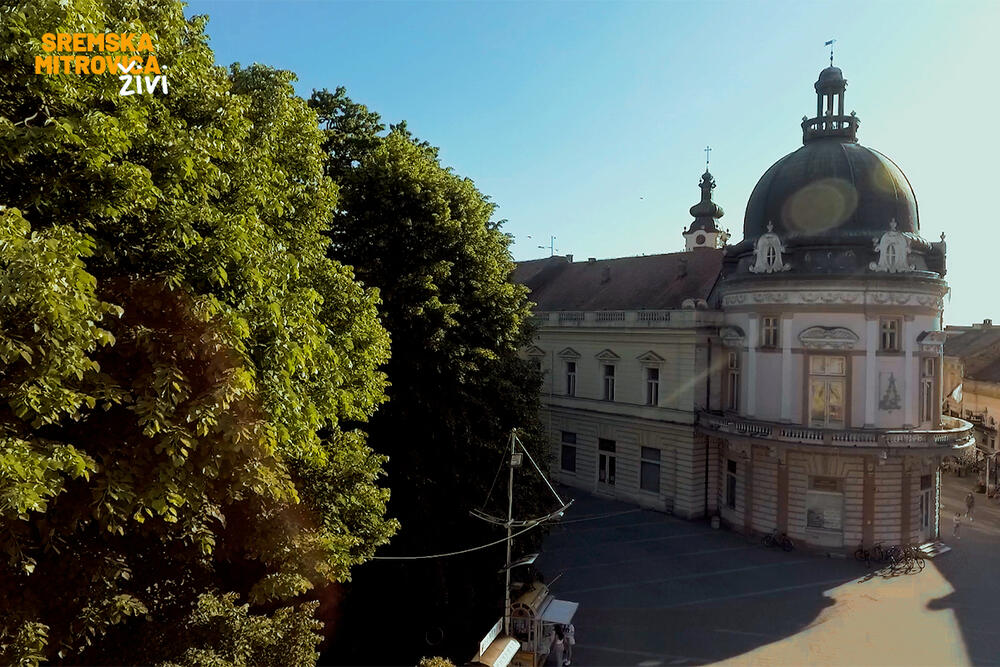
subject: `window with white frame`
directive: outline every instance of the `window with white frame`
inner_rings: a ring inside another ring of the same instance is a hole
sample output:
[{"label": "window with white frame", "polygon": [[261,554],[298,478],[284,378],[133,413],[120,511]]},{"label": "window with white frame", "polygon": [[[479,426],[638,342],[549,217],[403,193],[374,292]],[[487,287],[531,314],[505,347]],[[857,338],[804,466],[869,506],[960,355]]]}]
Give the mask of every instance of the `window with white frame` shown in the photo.
[{"label": "window with white frame", "polygon": [[936,420],[940,409],[937,405],[934,388],[935,384],[935,377],[936,359],[932,357],[922,359],[921,365],[921,387],[920,422],[932,421]]},{"label": "window with white frame", "polygon": [[614,486],[616,477],[616,442],[613,440],[601,438],[598,441],[598,482],[608,486]]},{"label": "window with white frame", "polygon": [[566,396],[576,396],[577,363],[574,361],[566,361]]},{"label": "window with white frame", "polygon": [[646,387],[645,396],[647,405],[658,405],[659,401],[659,387],[660,371],[658,367],[646,367]]},{"label": "window with white frame", "polygon": [[838,478],[813,476],[809,478],[809,485],[806,496],[806,526],[810,529],[834,531],[841,531],[843,526],[843,489],[842,480]]},{"label": "window with white frame", "polygon": [[725,498],[726,506],[730,509],[735,509],[736,505],[736,485],[737,463],[735,460],[727,459],[726,482],[726,487]]},{"label": "window with white frame", "polygon": [[880,323],[880,343],[879,347],[880,351],[889,351],[894,352],[900,350],[901,326],[901,321],[897,318],[881,318]]},{"label": "window with white frame", "polygon": [[739,356],[738,352],[729,352],[728,357],[727,382],[727,409],[735,411],[739,409],[740,377],[739,360]]},{"label": "window with white frame", "polygon": [[561,433],[561,456],[560,467],[563,472],[576,472],[576,457],[577,449],[576,444],[577,442],[576,433],[563,431]]},{"label": "window with white frame", "polygon": [[779,318],[770,316],[761,317],[761,346],[768,348],[777,348],[779,345]]},{"label": "window with white frame", "polygon": [[813,355],[809,357],[809,426],[832,428],[842,428],[845,423],[846,357]]},{"label": "window with white frame", "polygon": [[615,365],[611,364],[603,364],[603,400],[608,401],[615,401]]},{"label": "window with white frame", "polygon": [[653,493],[659,493],[660,489],[660,460],[661,452],[658,448],[645,447],[641,447],[640,472],[640,488],[645,491]]}]

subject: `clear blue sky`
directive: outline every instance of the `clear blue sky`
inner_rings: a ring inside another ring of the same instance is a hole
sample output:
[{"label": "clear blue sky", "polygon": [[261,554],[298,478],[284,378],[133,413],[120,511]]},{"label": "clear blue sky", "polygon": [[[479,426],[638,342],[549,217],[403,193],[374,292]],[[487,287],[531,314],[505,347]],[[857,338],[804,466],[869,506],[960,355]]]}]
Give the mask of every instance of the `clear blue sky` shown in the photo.
[{"label": "clear blue sky", "polygon": [[320,2],[190,1],[187,14],[209,14],[211,42],[219,64],[259,62],[297,72],[299,93],[345,85],[351,97],[380,113],[387,123],[405,119],[414,134],[440,147],[443,162],[471,179],[495,201],[517,243],[512,247],[516,260],[546,256],[550,234],[560,255],[610,257],[682,250],[681,230],[691,221],[687,209],[698,200],[705,145],[711,144],[716,200],[728,211],[722,221],[740,240],[745,205],[755,183],[770,164],[801,145],[800,118],[815,113],[814,80],[829,59],[824,41],[837,38],[837,63],[849,81],[845,105],[862,119],[859,141],[892,157],[907,175],[918,196],[922,236],[932,241],[947,232],[951,297],[946,303],[946,322],[960,325],[990,317],[1000,324],[1000,305],[988,286],[997,274],[996,205],[1000,123],[990,117],[1000,113],[998,73],[1000,2],[462,2]]}]

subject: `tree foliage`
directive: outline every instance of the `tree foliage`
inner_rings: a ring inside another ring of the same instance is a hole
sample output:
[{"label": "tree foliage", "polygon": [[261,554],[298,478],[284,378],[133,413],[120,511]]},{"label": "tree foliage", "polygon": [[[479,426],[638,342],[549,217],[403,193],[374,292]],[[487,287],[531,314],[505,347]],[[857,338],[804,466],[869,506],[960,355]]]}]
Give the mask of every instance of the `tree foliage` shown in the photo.
[{"label": "tree foliage", "polygon": [[[315,92],[310,101],[325,128],[328,173],[340,186],[341,200],[331,229],[333,258],[354,266],[360,280],[381,290],[385,325],[393,338],[393,356],[388,365],[390,401],[367,426],[374,449],[389,456],[388,479],[394,495],[390,510],[403,526],[387,554],[417,554],[447,551],[497,539],[499,531],[469,517],[468,511],[483,503],[505,450],[510,429],[518,427],[540,463],[545,461],[537,418],[538,376],[516,354],[528,340],[529,301],[525,287],[510,282],[513,265],[501,224],[494,219],[495,205],[468,180],[441,165],[436,148],[414,138],[402,122],[385,132],[379,117],[338,90]],[[504,592],[494,573],[503,562],[503,547],[447,561],[372,564],[359,571],[351,606],[355,620],[386,613],[370,603],[391,594],[398,616],[386,621],[406,633],[405,650],[366,656],[365,628],[352,626],[348,639],[358,641],[356,653],[346,653],[346,659],[416,660],[424,640],[434,644],[444,634],[444,643],[430,648],[436,652],[465,648],[452,642],[481,632],[491,624]],[[543,498],[540,477],[529,471],[518,473],[516,510],[521,516],[538,510]],[[506,489],[498,486],[493,495],[495,512],[506,512]]]},{"label": "tree foliage", "polygon": [[[326,156],[316,114],[292,92],[292,75],[260,66],[219,69],[207,44],[204,16],[186,20],[175,0],[34,0],[0,5],[0,203],[7,207],[0,216],[0,547],[7,556],[0,564],[0,662],[301,664],[316,656],[315,604],[304,602],[318,586],[346,580],[397,528],[385,515],[388,492],[377,484],[385,458],[373,453],[359,428],[385,399],[388,335],[377,319],[378,291],[361,286],[349,268],[328,258],[326,229],[332,218],[338,190],[323,173]],[[45,32],[149,32],[169,78],[169,94],[120,96],[117,76],[34,75]]]}]

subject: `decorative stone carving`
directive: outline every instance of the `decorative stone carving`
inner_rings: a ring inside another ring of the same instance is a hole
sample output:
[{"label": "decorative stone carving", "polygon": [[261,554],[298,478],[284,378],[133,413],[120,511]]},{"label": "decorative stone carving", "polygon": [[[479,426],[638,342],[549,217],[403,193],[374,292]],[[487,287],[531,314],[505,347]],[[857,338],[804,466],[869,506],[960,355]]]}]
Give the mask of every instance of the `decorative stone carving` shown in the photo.
[{"label": "decorative stone carving", "polygon": [[581,356],[577,351],[570,347],[567,347],[558,353],[558,356],[563,359],[579,359]]},{"label": "decorative stone carving", "polygon": [[875,305],[917,305],[928,308],[941,309],[943,301],[940,295],[899,292],[873,291],[792,291],[762,291],[731,293],[724,296],[721,302],[725,308],[750,304],[785,304],[792,305],[801,304],[805,305],[814,304],[855,304],[860,305],[864,303]]},{"label": "decorative stone carving", "polygon": [[620,360],[619,356],[609,349],[606,349],[595,355],[598,360],[611,362]]},{"label": "decorative stone carving", "polygon": [[901,409],[901,396],[896,384],[894,373],[881,373],[881,381],[882,388],[878,405],[880,410],[890,412],[896,410]]},{"label": "decorative stone carving", "polygon": [[755,263],[748,269],[753,273],[772,273],[788,271],[791,267],[783,262],[782,255],[786,250],[777,234],[773,233],[773,224],[768,222],[768,232],[759,237],[755,243]]},{"label": "decorative stone carving", "polygon": [[651,350],[638,356],[637,358],[640,362],[648,364],[659,364],[664,362],[666,360],[661,356]]},{"label": "decorative stone carving", "polygon": [[536,346],[532,345],[526,351],[526,355],[531,358],[537,358],[546,356],[546,352]]},{"label": "decorative stone carving", "polygon": [[813,326],[800,333],[799,339],[805,348],[821,350],[851,350],[859,340],[859,336],[849,329],[842,327],[831,327]]},{"label": "decorative stone carving", "polygon": [[720,335],[723,345],[727,347],[736,347],[740,348],[744,346],[745,334],[741,328],[733,326],[722,327],[720,331]]},{"label": "decorative stone carving", "polygon": [[880,239],[873,239],[875,251],[879,253],[879,260],[869,263],[869,269],[874,271],[895,273],[915,270],[915,265],[908,264],[910,241],[903,233],[896,231],[897,222],[893,219],[889,222],[890,230],[884,233]]}]

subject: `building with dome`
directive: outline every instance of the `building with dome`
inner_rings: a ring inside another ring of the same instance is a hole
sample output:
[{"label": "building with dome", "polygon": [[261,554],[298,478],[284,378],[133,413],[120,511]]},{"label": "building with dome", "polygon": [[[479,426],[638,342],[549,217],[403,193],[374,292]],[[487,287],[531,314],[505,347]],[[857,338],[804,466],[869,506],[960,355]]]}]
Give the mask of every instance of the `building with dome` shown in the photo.
[{"label": "building with dome", "polygon": [[942,415],[942,318],[946,246],[921,238],[916,196],[901,169],[889,157],[858,143],[859,117],[843,112],[847,83],[839,67],[824,68],[816,82],[817,116],[801,121],[802,147],[780,159],[762,175],[747,204],[742,240],[732,246],[717,221],[724,213],[711,199],[715,181],[708,171],[701,179],[701,201],[692,208],[684,253],[581,262],[558,257],[519,264],[514,277],[531,288],[540,332],[527,354],[547,373],[542,416],[550,431],[554,476],[568,485],[690,517],[717,515],[731,528],[748,533],[785,532],[798,543],[824,549],[854,549],[858,544],[919,544],[938,537],[940,463],[973,444],[971,423]]}]

